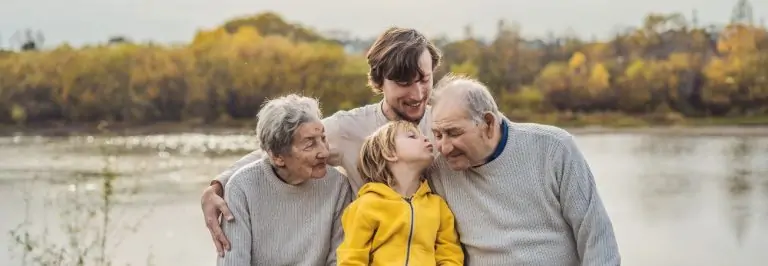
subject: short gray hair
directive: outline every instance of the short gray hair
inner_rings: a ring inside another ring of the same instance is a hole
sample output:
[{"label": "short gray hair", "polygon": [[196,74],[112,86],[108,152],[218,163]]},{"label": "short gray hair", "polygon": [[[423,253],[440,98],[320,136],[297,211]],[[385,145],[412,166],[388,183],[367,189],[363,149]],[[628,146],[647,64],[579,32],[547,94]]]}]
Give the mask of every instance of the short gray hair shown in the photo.
[{"label": "short gray hair", "polygon": [[308,122],[319,121],[322,119],[322,114],[317,100],[312,98],[296,95],[298,94],[292,94],[269,100],[265,103],[257,115],[258,122],[256,128],[256,133],[260,146],[263,151],[271,152],[275,155],[280,155],[287,154],[291,151],[292,139],[296,130],[303,124]]},{"label": "short gray hair", "polygon": [[431,99],[431,104],[434,105],[438,104],[442,97],[447,94],[459,95],[465,98],[466,108],[470,117],[475,123],[483,123],[483,115],[487,112],[492,113],[497,119],[501,119],[501,114],[497,105],[491,93],[485,84],[475,79],[466,76],[449,73],[444,76],[435,86]]}]

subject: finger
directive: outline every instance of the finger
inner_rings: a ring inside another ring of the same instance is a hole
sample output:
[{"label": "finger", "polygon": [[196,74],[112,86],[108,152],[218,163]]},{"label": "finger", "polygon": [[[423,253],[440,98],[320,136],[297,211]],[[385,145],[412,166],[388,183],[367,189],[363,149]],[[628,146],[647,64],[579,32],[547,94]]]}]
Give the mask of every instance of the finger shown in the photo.
[{"label": "finger", "polygon": [[223,203],[218,205],[218,209],[221,213],[224,218],[228,221],[230,221],[234,219],[234,218],[230,211],[226,205],[226,204],[222,202]]},{"label": "finger", "polygon": [[211,236],[213,241],[216,248],[217,254],[221,257],[223,257],[224,253],[223,254],[222,244],[218,241],[216,236],[214,232],[212,230],[211,232]]},{"label": "finger", "polygon": [[223,252],[222,245],[217,239],[217,228],[220,233],[221,230],[217,219],[208,216],[205,218],[206,222],[206,226],[208,229],[214,243],[216,247],[217,252],[219,256],[223,256]]},{"label": "finger", "polygon": [[221,243],[222,247],[226,250],[230,250],[231,247],[229,242],[226,236],[223,233],[218,235],[218,242]]},{"label": "finger", "polygon": [[213,229],[213,233],[214,241],[217,245],[219,249],[221,249],[222,255],[224,250],[224,249],[229,250],[230,248],[229,242],[228,240],[219,226],[215,226]]}]

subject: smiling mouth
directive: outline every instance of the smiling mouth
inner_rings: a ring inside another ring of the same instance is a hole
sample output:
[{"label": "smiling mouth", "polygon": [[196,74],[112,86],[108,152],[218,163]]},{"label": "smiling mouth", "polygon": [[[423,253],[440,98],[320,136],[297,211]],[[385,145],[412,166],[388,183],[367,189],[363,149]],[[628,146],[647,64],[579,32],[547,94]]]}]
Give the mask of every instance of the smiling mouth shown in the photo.
[{"label": "smiling mouth", "polygon": [[404,105],[409,107],[416,108],[420,107],[422,103],[420,100],[419,102],[409,103],[405,103]]}]

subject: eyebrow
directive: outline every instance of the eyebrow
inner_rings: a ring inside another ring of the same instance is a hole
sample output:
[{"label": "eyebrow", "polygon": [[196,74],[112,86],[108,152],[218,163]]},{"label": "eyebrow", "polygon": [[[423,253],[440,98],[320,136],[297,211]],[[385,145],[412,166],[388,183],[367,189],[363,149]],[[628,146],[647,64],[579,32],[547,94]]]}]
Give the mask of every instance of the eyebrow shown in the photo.
[{"label": "eyebrow", "polygon": [[433,127],[432,130],[435,131],[452,131],[459,130],[459,128],[455,126],[449,126],[445,127]]},{"label": "eyebrow", "polygon": [[316,136],[312,136],[304,137],[303,140],[306,141],[314,141],[316,138],[321,137],[322,137],[322,135],[318,135]]}]

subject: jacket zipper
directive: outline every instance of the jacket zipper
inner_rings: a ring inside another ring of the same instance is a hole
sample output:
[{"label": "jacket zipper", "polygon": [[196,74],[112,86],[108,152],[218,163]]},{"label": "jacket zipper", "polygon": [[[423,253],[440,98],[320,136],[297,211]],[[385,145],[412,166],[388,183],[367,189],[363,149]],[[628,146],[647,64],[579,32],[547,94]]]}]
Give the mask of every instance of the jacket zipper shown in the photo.
[{"label": "jacket zipper", "polygon": [[404,199],[409,205],[411,213],[410,228],[408,240],[407,245],[406,255],[405,266],[407,266],[409,261],[411,245],[414,226],[414,208],[412,202],[412,198],[404,198]]}]

